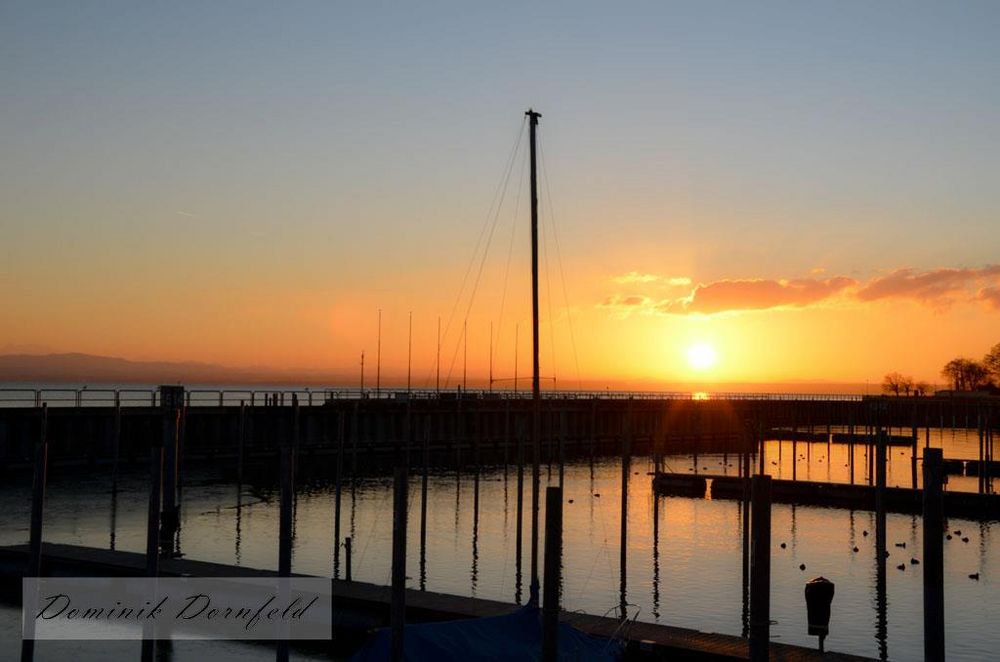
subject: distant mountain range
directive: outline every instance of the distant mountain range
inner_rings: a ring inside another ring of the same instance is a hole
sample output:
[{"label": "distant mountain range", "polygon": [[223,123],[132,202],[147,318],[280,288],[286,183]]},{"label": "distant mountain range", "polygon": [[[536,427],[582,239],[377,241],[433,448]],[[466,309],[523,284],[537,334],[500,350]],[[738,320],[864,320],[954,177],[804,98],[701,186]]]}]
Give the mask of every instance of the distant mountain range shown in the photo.
[{"label": "distant mountain range", "polygon": [[283,370],[271,368],[236,368],[197,362],[156,362],[132,361],[121,358],[76,353],[41,354],[18,354],[0,355],[0,382],[82,383],[207,384],[293,384],[297,385],[320,384],[332,385],[348,383],[344,375],[320,371],[300,370]]}]

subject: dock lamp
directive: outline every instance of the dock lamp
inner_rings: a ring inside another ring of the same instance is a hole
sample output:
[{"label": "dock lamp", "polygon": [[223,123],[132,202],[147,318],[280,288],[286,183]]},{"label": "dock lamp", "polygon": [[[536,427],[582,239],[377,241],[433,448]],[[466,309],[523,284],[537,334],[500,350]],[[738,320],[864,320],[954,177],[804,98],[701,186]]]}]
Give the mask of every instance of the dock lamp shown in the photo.
[{"label": "dock lamp", "polygon": [[808,581],[805,586],[805,596],[807,607],[808,633],[819,637],[819,651],[824,652],[824,640],[829,632],[829,625],[831,613],[831,606],[835,590],[835,584],[822,576]]}]

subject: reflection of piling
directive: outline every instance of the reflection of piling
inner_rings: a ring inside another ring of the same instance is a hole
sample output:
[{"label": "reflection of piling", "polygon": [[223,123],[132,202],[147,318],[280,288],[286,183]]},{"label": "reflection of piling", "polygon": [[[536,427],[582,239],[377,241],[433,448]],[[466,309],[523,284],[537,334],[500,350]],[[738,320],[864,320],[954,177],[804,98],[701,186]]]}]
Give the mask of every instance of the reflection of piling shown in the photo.
[{"label": "reflection of piling", "polygon": [[945,657],[944,634],[943,537],[944,522],[943,513],[943,462],[941,449],[926,449],[924,453],[923,473],[923,562],[924,630],[924,654],[927,661],[943,661]]},{"label": "reflection of piling", "polygon": [[517,446],[518,459],[517,472],[516,526],[515,573],[515,600],[517,604],[521,603],[522,562],[523,556],[523,526],[524,484],[524,438],[522,421],[518,419]]},{"label": "reflection of piling", "polygon": [[749,644],[750,660],[754,662],[763,662],[769,659],[770,593],[771,498],[772,478],[767,475],[760,475],[752,477],[751,488],[751,537],[750,582],[751,586],[750,601],[750,640]]},{"label": "reflection of piling", "polygon": [[339,412],[337,418],[337,450],[334,471],[334,577],[339,579],[340,561],[340,543],[342,499],[343,464],[345,437],[345,412]]},{"label": "reflection of piling", "polygon": [[407,513],[408,473],[405,465],[398,465],[394,472],[392,548],[390,621],[391,633],[391,659],[395,661],[403,660],[405,613],[406,546]]},{"label": "reflection of piling", "polygon": [[430,422],[429,417],[424,428],[422,454],[421,489],[420,528],[420,590],[426,590],[426,550],[427,516],[428,485],[429,465]]},{"label": "reflection of piling", "polygon": [[623,435],[621,464],[622,468],[621,477],[621,507],[620,530],[620,616],[623,621],[627,618],[627,539],[628,517],[628,496],[632,426],[632,413],[630,405],[625,418],[625,434]]},{"label": "reflection of piling", "polygon": [[561,578],[562,536],[562,487],[550,487],[546,490],[546,506],[544,572],[543,633],[542,661],[555,662],[558,658],[558,627],[560,606],[559,601]]},{"label": "reflection of piling", "polygon": [[348,583],[352,581],[352,537],[346,537],[344,541],[345,553],[345,579]]}]

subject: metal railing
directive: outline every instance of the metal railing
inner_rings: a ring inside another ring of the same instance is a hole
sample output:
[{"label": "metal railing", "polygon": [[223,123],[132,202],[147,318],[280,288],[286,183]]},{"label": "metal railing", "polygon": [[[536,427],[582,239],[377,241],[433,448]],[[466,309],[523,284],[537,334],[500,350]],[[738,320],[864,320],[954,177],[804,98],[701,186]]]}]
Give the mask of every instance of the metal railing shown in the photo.
[{"label": "metal railing", "polygon": [[[335,400],[458,400],[525,400],[531,398],[531,390],[450,390],[406,389],[312,388],[305,387],[292,389],[256,388],[195,388],[184,391],[187,406],[238,406],[243,403],[249,406],[290,406],[296,397],[300,405],[312,406]],[[78,388],[26,388],[8,387],[0,388],[0,407],[41,407],[44,403],[50,407],[157,407],[161,402],[158,388],[108,388],[83,386]],[[814,401],[859,402],[867,396],[852,394],[649,391],[578,391],[545,390],[540,395],[545,400],[669,400]]]}]

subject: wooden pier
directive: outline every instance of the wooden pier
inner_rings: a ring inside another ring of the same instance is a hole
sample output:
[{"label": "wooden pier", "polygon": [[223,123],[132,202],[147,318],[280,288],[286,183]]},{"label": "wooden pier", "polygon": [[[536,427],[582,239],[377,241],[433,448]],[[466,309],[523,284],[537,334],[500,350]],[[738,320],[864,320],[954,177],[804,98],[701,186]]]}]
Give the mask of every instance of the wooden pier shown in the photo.
[{"label": "wooden pier", "polygon": [[[635,621],[623,629],[621,620],[563,611],[559,619],[590,635],[607,638],[624,636],[626,640],[626,659],[647,660],[744,660],[748,658],[748,641],[740,637]],[[372,629],[389,625],[391,587],[360,582],[331,579],[334,605],[334,632],[344,643],[356,644]],[[144,554],[57,544],[44,544],[43,549],[43,574],[50,576],[142,576],[147,568]],[[407,589],[405,601],[407,623],[414,623],[494,616],[509,613],[519,607],[504,602]],[[276,576],[277,572],[184,559],[163,558],[160,562],[160,576],[169,577],[185,576],[222,578]],[[836,653],[821,653],[813,649],[770,642],[770,660],[790,662],[831,661],[863,661],[867,658]],[[18,592],[28,559],[28,546],[0,547],[0,576],[6,590],[16,585]]]}]

